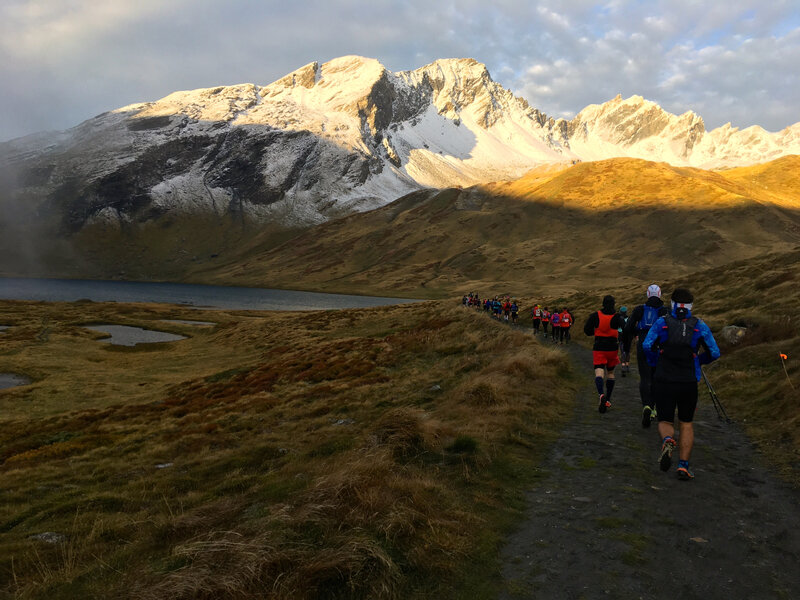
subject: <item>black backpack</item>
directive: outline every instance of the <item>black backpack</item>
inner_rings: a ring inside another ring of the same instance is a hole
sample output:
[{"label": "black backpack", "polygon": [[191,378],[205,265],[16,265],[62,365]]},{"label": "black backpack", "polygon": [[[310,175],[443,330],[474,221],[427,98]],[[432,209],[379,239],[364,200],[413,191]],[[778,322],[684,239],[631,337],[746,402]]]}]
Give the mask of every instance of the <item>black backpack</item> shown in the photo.
[{"label": "black backpack", "polygon": [[695,316],[685,320],[679,320],[669,315],[664,317],[667,329],[667,339],[660,347],[656,375],[656,379],[680,382],[696,382],[695,364],[696,348],[691,345],[698,321]]}]

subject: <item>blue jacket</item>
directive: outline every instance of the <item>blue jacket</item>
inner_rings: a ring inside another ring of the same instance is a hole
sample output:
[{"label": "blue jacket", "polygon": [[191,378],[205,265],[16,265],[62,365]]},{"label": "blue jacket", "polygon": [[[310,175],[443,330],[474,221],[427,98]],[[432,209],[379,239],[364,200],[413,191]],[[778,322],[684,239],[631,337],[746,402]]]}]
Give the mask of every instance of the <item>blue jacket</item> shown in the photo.
[{"label": "blue jacket", "polygon": [[[698,319],[695,331],[693,335],[691,345],[695,352],[695,377],[698,382],[702,379],[701,365],[710,363],[720,357],[720,350],[709,328],[703,321]],[[665,318],[661,316],[650,329],[642,345],[647,355],[648,363],[653,367],[657,361],[657,352],[654,351],[653,346],[663,344],[667,341],[668,333]],[[702,340],[708,351],[697,355],[696,351]],[[676,311],[672,310],[672,317],[677,318]],[[690,311],[685,318],[691,317]]]}]

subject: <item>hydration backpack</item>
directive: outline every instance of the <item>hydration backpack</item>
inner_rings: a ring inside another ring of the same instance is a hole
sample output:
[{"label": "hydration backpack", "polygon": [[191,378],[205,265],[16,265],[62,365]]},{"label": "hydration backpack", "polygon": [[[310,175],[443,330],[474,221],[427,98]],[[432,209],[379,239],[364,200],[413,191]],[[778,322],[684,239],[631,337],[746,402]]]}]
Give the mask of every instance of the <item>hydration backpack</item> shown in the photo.
[{"label": "hydration backpack", "polygon": [[654,307],[649,306],[645,304],[643,307],[643,315],[639,322],[637,326],[639,330],[646,330],[648,331],[657,320],[659,316],[659,309]]},{"label": "hydration backpack", "polygon": [[667,333],[667,339],[660,347],[657,370],[659,379],[666,379],[674,381],[695,381],[695,349],[692,344],[698,320],[695,316],[685,320],[678,320],[671,316],[665,317]]}]

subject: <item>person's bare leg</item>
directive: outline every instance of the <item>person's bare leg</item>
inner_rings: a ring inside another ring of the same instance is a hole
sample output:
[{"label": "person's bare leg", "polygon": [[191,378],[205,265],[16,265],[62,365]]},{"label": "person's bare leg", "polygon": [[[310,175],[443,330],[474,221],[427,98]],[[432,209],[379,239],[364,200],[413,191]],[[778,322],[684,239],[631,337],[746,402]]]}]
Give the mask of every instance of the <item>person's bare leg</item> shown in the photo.
[{"label": "person's bare leg", "polygon": [[678,441],[679,443],[679,454],[680,460],[689,461],[694,441],[693,424],[692,422],[686,423],[679,421],[680,436]]}]

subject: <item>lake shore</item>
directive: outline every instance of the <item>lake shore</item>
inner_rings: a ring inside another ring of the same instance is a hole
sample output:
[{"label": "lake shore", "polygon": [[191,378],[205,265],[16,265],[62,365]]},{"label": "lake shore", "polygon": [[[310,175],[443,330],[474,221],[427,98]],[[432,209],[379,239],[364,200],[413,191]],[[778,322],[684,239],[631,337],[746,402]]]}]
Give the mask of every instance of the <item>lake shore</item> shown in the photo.
[{"label": "lake shore", "polygon": [[72,302],[80,300],[89,300],[95,302],[140,302],[165,303],[204,308],[235,310],[319,310],[353,308],[361,308],[418,302],[418,299],[343,294],[260,288],[192,284],[168,282],[148,282],[101,280],[23,278],[0,278],[0,300],[31,300],[51,302]]}]

